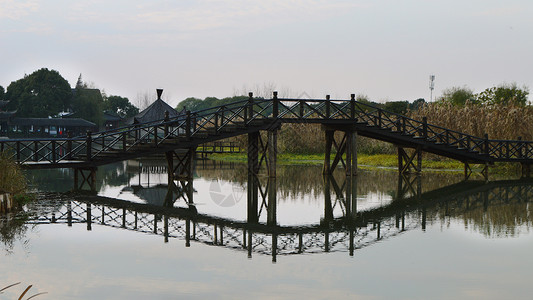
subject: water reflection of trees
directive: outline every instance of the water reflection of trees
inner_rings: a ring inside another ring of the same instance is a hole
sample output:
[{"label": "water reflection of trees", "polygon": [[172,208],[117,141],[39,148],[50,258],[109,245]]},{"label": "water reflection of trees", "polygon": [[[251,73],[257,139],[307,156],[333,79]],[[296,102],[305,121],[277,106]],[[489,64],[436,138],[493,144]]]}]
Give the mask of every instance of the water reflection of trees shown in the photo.
[{"label": "water reflection of trees", "polygon": [[26,234],[30,226],[25,223],[28,219],[28,215],[25,213],[11,213],[0,216],[0,244],[2,244],[4,249],[8,254],[12,253],[16,242],[20,240],[23,245],[27,245],[30,241],[26,238]]},{"label": "water reflection of trees", "polygon": [[[463,201],[456,201],[453,203],[441,203],[434,206],[428,213],[428,217],[440,222],[442,226],[448,226],[451,219],[461,220],[465,228],[480,233],[489,238],[515,237],[523,233],[529,233],[532,224],[533,208],[528,201],[532,195],[530,194],[522,199],[518,198],[522,195],[513,195],[513,193],[507,193],[502,197],[493,192],[503,189],[500,187],[496,187],[486,192],[494,195],[483,206],[478,201],[477,205],[468,205]],[[533,188],[530,186],[524,186],[524,188]]]},{"label": "water reflection of trees", "polygon": [[[294,197],[305,195],[319,196],[324,194],[324,179],[321,166],[278,166],[277,175],[277,190],[281,198]],[[357,179],[357,189],[359,194],[364,195],[372,193],[385,193],[390,195],[394,198],[397,194],[398,182],[398,173],[393,171],[387,170],[376,169],[374,170],[360,170]],[[214,167],[211,163],[204,166],[197,166],[196,173],[203,178],[238,182],[242,185],[247,182],[247,168],[246,164],[232,164],[232,167],[221,165]],[[422,183],[422,192],[429,191],[455,183],[462,179],[461,175],[446,173],[431,173],[421,177]],[[343,169],[339,169],[334,172],[333,176],[337,184],[341,186],[344,182],[346,177]]]}]

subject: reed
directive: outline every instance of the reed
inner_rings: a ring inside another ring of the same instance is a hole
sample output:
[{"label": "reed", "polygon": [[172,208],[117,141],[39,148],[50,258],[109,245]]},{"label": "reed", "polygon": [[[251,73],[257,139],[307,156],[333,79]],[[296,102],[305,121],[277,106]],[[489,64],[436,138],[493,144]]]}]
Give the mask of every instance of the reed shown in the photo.
[{"label": "reed", "polygon": [[8,157],[3,151],[0,155],[0,193],[9,193],[13,195],[21,194],[25,192],[27,185],[25,177],[20,168],[15,162],[8,158]]},{"label": "reed", "polygon": [[429,123],[476,136],[483,137],[485,133],[492,139],[509,139],[514,140],[520,137],[525,140],[533,140],[533,106],[503,105],[504,104],[487,105],[481,105],[468,103],[464,106],[455,106],[449,103],[441,102],[427,104],[415,111],[408,112],[409,117],[420,120],[424,117],[427,117]]}]

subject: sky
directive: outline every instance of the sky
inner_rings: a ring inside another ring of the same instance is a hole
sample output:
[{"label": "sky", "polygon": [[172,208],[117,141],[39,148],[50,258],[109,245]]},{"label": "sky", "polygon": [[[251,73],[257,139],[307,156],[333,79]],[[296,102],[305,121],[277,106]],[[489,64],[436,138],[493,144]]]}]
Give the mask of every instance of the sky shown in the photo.
[{"label": "sky", "polygon": [[227,97],[251,91],[263,95],[273,89],[278,90],[281,97],[299,97],[303,94],[322,99],[328,94],[334,99],[348,99],[351,93],[367,95],[370,100],[379,102],[401,100],[430,99],[429,75],[435,74],[434,97],[440,95],[445,88],[466,86],[477,92],[502,83],[512,83],[533,88],[533,17],[533,1],[527,0],[304,0],[201,0],[197,1],[143,0],[0,0],[0,85],[6,88],[12,82],[41,68],[55,69],[74,87],[79,76],[107,94],[128,97],[134,105],[142,94],[155,94],[155,88],[164,88],[164,99],[173,106],[188,97]]}]

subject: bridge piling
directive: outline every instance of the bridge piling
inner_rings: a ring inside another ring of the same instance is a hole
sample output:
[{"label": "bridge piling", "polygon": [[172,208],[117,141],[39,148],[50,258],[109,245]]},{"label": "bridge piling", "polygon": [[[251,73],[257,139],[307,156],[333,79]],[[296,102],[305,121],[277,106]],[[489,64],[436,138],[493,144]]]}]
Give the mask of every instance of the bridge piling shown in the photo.
[{"label": "bridge piling", "polygon": [[247,210],[247,221],[253,223],[257,223],[259,219],[258,216],[258,180],[257,176],[259,172],[260,165],[259,164],[259,132],[253,132],[248,134],[248,145],[247,149],[248,161],[248,176],[247,193],[248,197]]},{"label": "bridge piling", "polygon": [[[412,154],[410,156],[407,152],[403,147],[398,146],[398,167],[399,173],[404,174],[415,173],[420,174],[422,169],[422,151],[420,147],[415,148]],[[414,161],[416,157],[416,166]]]},{"label": "bridge piling", "polygon": [[346,176],[353,176],[357,175],[357,147],[356,149],[357,141],[357,132],[354,130],[350,130],[345,132],[346,138]]},{"label": "bridge piling", "polygon": [[[345,168],[346,176],[357,176],[357,132],[354,128],[348,127],[336,127],[324,126],[325,136],[325,151],[323,170],[323,175],[332,175],[338,164],[338,163],[342,163]],[[338,144],[335,139],[335,131],[339,130],[344,133],[342,140]],[[332,162],[331,160],[331,156],[333,148],[335,148],[336,153]],[[345,155],[345,159],[343,159],[343,155]]]},{"label": "bridge piling", "polygon": [[521,163],[521,176],[526,178],[530,178],[531,176],[531,164],[525,163]]},{"label": "bridge piling", "polygon": [[276,226],[277,224],[277,193],[276,178],[274,177],[269,177],[268,182],[268,196],[267,217],[267,225]]},{"label": "bridge piling", "polygon": [[268,161],[268,174],[270,178],[275,178],[276,176],[277,158],[277,138],[278,134],[277,129],[268,130],[268,147],[267,152],[268,158],[267,163]]},{"label": "bridge piling", "polygon": [[[83,190],[86,185],[88,185],[87,186],[91,192],[96,192],[96,172],[97,168],[95,167],[90,167],[88,168],[74,168],[74,190],[77,191]],[[81,183],[80,181],[81,178]]]}]

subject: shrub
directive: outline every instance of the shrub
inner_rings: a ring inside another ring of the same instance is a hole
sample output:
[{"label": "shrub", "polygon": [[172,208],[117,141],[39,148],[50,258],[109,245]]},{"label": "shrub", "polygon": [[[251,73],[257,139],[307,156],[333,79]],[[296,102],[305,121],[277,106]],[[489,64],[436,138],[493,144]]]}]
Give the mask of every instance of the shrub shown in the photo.
[{"label": "shrub", "polygon": [[19,166],[13,161],[3,152],[0,155],[0,193],[10,193],[14,195],[23,193],[26,189],[26,180]]}]

